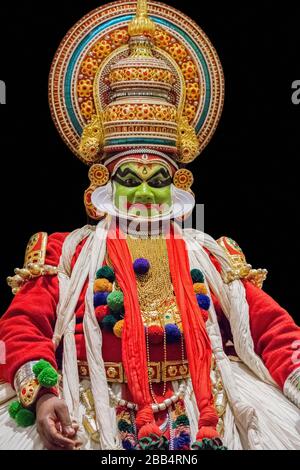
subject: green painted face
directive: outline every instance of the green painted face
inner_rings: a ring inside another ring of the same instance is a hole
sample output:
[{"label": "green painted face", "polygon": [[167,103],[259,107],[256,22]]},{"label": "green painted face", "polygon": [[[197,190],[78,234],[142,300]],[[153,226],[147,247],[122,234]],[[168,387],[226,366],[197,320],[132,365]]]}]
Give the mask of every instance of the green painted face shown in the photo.
[{"label": "green painted face", "polygon": [[168,169],[163,164],[155,163],[149,163],[131,162],[122,164],[118,169],[113,177],[113,183],[114,205],[121,212],[136,217],[153,217],[165,214],[170,212],[172,203],[171,190],[172,179]]}]

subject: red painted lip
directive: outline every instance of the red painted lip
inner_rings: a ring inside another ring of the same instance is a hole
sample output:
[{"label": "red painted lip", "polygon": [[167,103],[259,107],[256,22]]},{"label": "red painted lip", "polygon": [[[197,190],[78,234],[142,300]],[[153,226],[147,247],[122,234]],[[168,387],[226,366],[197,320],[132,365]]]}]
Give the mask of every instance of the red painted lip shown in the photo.
[{"label": "red painted lip", "polygon": [[147,209],[159,209],[160,207],[160,205],[159,204],[147,203],[146,204],[140,203],[131,203],[127,202],[127,209],[135,208],[140,209],[146,208]]}]

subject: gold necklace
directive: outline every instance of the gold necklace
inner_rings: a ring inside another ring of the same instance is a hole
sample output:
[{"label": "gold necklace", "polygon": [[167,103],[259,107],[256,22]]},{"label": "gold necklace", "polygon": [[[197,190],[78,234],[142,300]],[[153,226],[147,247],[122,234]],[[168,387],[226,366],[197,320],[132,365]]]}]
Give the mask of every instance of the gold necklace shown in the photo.
[{"label": "gold necklace", "polygon": [[[163,343],[163,359],[165,366],[167,361],[167,349],[165,325],[169,323],[181,323],[180,315],[176,303],[170,273],[168,255],[165,237],[145,238],[135,238],[127,237],[127,244],[133,261],[139,258],[146,258],[150,264],[150,269],[146,274],[137,276],[137,289],[140,308],[144,324],[146,325],[146,344],[148,371],[150,371],[150,352],[148,332],[148,327],[152,325],[157,325],[163,328],[164,332]],[[158,403],[153,389],[151,377],[149,374],[149,383],[150,393],[154,403]],[[166,390],[166,378],[164,382],[162,396],[165,396]]]},{"label": "gold necklace", "polygon": [[147,274],[137,276],[137,292],[142,316],[144,324],[148,327],[154,325],[164,327],[166,324],[175,323],[181,328],[181,318],[177,307],[170,274],[167,248],[165,238],[161,236],[153,238],[137,238],[127,237],[127,244],[133,261],[139,258],[146,258],[150,264],[150,268]]},{"label": "gold necklace", "polygon": [[[177,324],[182,333],[182,326],[181,317],[176,302],[171,279],[166,241],[162,236],[158,237],[136,238],[128,236],[126,241],[132,260],[132,262],[139,258],[144,258],[148,260],[150,264],[150,269],[146,274],[137,276],[136,278],[138,298],[143,322],[146,328],[146,342],[147,364],[148,368],[150,393],[154,403],[157,403],[151,380],[150,369],[150,349],[148,333],[148,327],[154,325],[162,327],[164,331],[163,346],[163,359],[165,366],[167,361],[167,347],[165,325],[170,324]],[[184,345],[183,338],[181,335],[181,349],[182,363],[184,367]],[[165,377],[162,396],[165,396],[166,390],[166,379]],[[113,267],[108,255],[107,254],[106,260],[109,266]],[[116,280],[114,284],[114,289],[120,290]]]}]

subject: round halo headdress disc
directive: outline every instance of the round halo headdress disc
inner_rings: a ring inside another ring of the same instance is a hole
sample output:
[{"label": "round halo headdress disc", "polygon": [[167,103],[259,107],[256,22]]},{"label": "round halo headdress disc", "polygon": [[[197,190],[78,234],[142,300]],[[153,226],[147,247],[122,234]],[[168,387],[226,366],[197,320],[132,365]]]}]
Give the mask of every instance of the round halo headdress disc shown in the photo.
[{"label": "round halo headdress disc", "polygon": [[[102,5],[88,14],[77,23],[67,34],[60,45],[52,64],[49,81],[49,99],[52,116],[56,126],[64,141],[76,156],[82,160],[79,151],[79,145],[84,126],[90,122],[96,111],[93,93],[97,72],[104,61],[122,46],[126,47],[129,41],[128,26],[136,11],[136,1],[121,1]],[[168,5],[149,0],[148,5],[149,14],[156,26],[154,41],[155,45],[161,52],[169,55],[182,72],[185,97],[181,113],[187,117],[189,123],[195,128],[198,138],[201,152],[209,142],[217,126],[221,115],[224,99],[224,81],[222,67],[214,47],[200,27],[184,14]]]}]

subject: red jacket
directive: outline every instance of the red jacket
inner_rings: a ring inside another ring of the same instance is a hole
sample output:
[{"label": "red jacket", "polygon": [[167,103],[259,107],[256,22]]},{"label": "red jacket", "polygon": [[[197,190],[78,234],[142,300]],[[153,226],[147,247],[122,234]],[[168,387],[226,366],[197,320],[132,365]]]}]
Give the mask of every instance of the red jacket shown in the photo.
[{"label": "red jacket", "polygon": [[[58,301],[58,280],[56,276],[41,276],[26,283],[20,290],[13,300],[10,306],[0,321],[0,339],[5,343],[6,353],[6,364],[0,366],[0,377],[13,384],[14,376],[17,370],[28,361],[43,359],[47,360],[55,367],[59,367],[61,352],[60,348],[55,354],[52,339],[56,318],[56,308]],[[272,376],[279,386],[283,388],[285,381],[292,371],[300,366],[293,359],[293,343],[300,340],[300,328],[296,326],[291,316],[263,291],[247,281],[244,283],[250,311],[250,326],[256,353],[260,356]],[[85,286],[80,296],[76,309],[76,329],[75,334],[78,360],[85,360],[86,356],[82,323],[84,311]],[[114,334],[104,331],[103,336],[103,356],[105,362],[121,362],[121,341]],[[68,233],[56,233],[49,236],[45,263],[54,266],[58,265],[63,243]],[[221,310],[217,300],[213,298],[219,322],[225,349],[227,353],[233,352],[226,345],[232,338],[229,324]],[[168,360],[181,360],[181,351],[176,344],[169,344],[168,349]],[[163,345],[155,345],[151,350],[151,361],[160,361],[163,357]],[[72,262],[73,266],[84,242],[78,246]]]}]

